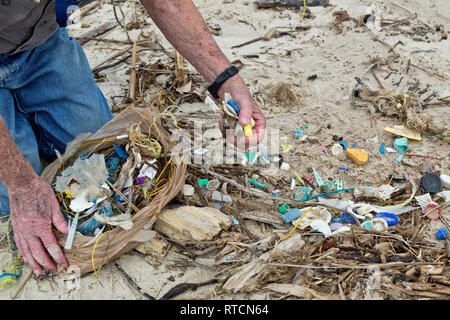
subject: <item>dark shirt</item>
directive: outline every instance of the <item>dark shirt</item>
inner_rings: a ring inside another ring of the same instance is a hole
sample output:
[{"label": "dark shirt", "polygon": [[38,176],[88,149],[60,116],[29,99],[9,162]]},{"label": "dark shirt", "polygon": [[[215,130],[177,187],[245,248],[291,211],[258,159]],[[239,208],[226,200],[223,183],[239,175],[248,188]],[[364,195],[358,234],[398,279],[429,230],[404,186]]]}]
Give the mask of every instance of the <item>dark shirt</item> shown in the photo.
[{"label": "dark shirt", "polygon": [[[0,0],[0,53],[14,54],[23,51],[37,47],[51,36],[59,28],[56,20],[55,7],[56,0]],[[92,1],[80,0],[80,7],[85,4]]]}]

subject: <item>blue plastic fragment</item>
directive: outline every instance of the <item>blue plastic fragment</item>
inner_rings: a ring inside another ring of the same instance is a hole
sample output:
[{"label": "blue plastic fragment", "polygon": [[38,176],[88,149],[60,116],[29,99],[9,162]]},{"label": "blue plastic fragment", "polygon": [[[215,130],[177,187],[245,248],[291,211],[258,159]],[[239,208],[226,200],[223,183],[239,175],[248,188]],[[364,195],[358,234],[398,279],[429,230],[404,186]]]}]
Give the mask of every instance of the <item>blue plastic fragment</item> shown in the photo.
[{"label": "blue plastic fragment", "polygon": [[231,214],[233,224],[235,225],[239,225],[239,221],[232,215]]},{"label": "blue plastic fragment", "polygon": [[342,167],[337,168],[340,170],[342,170],[348,172],[349,172],[349,169]]},{"label": "blue plastic fragment", "polygon": [[436,232],[435,236],[436,234],[437,239],[442,240],[444,240],[448,238],[448,230],[444,227],[440,229]]},{"label": "blue plastic fragment", "polygon": [[117,156],[115,156],[110,158],[106,161],[107,163],[107,168],[108,172],[110,175],[114,174],[117,170],[120,164],[120,158]]},{"label": "blue plastic fragment", "polygon": [[404,156],[403,154],[400,154],[395,161],[398,163],[399,163],[403,160]]},{"label": "blue plastic fragment", "polygon": [[124,159],[127,159],[128,157],[128,155],[125,150],[118,146],[114,144],[113,146],[115,150],[120,157]]},{"label": "blue plastic fragment", "polygon": [[345,223],[345,221],[340,217],[332,217],[331,220],[336,223]]},{"label": "blue plastic fragment", "polygon": [[357,142],[353,142],[351,145],[351,147],[353,147],[359,144]]},{"label": "blue plastic fragment", "polygon": [[343,221],[345,221],[347,223],[351,224],[355,224],[356,222],[354,218],[350,215],[345,213],[342,213],[341,217]]},{"label": "blue plastic fragment", "polygon": [[382,142],[380,150],[380,154],[384,154],[385,152],[385,144],[383,143]]},{"label": "blue plastic fragment", "polygon": [[347,148],[347,143],[345,142],[341,142],[339,143],[343,149],[344,150],[348,149]]},{"label": "blue plastic fragment", "polygon": [[387,212],[380,212],[376,214],[376,218],[381,218],[387,221],[388,226],[392,226],[397,224],[399,219],[397,215]]},{"label": "blue plastic fragment", "polygon": [[303,136],[303,134],[304,134],[302,129],[299,128],[295,130],[294,134],[294,138],[297,139]]},{"label": "blue plastic fragment", "polygon": [[287,223],[291,222],[296,219],[300,217],[303,213],[300,209],[294,208],[282,215],[281,216],[281,217],[285,223]]},{"label": "blue plastic fragment", "polygon": [[228,100],[227,104],[231,106],[235,112],[237,116],[238,115],[239,116],[240,111],[240,107],[237,102],[233,99],[229,99],[231,100]]}]

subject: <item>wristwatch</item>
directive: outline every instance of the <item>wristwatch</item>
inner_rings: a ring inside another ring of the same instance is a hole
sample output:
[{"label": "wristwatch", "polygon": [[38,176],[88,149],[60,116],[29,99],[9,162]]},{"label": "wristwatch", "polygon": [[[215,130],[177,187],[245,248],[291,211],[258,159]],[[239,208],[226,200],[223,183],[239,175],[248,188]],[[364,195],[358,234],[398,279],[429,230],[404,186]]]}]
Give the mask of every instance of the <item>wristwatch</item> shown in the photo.
[{"label": "wristwatch", "polygon": [[208,87],[208,90],[214,98],[218,99],[219,98],[218,91],[221,87],[229,78],[233,76],[239,72],[239,69],[235,66],[231,66],[221,73],[216,79],[213,84]]}]

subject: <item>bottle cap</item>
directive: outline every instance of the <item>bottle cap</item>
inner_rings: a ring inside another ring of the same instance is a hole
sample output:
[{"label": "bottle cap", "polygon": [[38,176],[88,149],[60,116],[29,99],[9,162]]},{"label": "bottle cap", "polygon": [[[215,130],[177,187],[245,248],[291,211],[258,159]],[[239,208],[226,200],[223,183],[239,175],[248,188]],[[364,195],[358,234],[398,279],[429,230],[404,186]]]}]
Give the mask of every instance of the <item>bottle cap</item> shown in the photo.
[{"label": "bottle cap", "polygon": [[381,218],[387,221],[388,226],[392,226],[397,224],[399,219],[397,215],[387,212],[380,212],[376,214],[376,218]]},{"label": "bottle cap", "polygon": [[290,206],[287,204],[285,203],[279,207],[278,211],[282,214],[286,213],[286,212],[290,211]]},{"label": "bottle cap", "polygon": [[436,236],[439,240],[443,240],[447,239],[448,235],[448,230],[444,227],[440,229],[436,232],[435,236],[436,234]]}]

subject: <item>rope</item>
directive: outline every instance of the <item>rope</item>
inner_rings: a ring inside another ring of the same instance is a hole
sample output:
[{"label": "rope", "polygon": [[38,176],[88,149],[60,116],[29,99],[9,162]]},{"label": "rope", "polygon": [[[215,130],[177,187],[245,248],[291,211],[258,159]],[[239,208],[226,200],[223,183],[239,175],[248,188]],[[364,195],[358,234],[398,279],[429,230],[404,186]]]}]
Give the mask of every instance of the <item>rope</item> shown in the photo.
[{"label": "rope", "polygon": [[307,7],[306,0],[302,1],[304,2],[304,9],[301,17],[300,22],[302,22],[306,13]]}]

